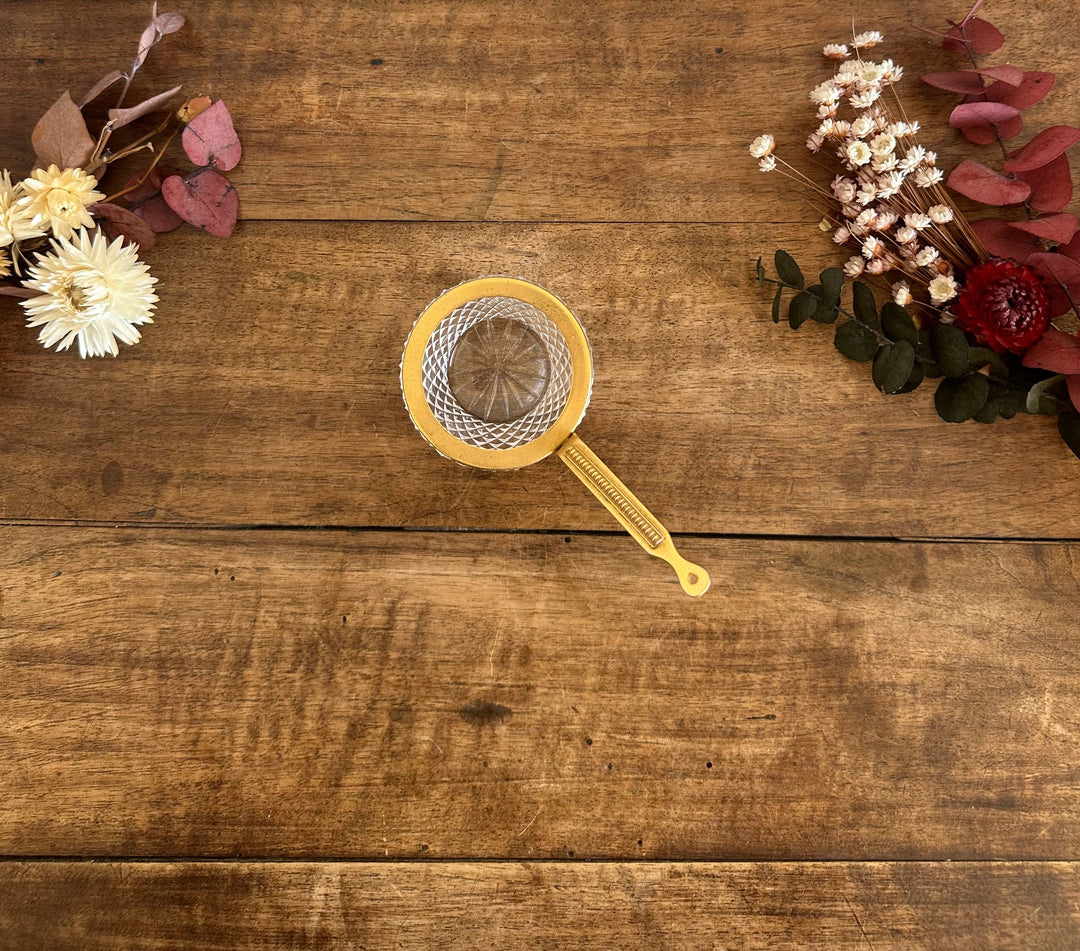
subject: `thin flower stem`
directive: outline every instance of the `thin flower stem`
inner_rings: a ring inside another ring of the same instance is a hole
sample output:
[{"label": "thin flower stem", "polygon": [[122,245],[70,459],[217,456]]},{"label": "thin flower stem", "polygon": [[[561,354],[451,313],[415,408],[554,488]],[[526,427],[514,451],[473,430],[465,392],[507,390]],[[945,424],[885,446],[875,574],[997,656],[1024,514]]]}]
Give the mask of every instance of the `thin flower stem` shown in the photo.
[{"label": "thin flower stem", "polygon": [[133,191],[142,185],[163,157],[168,147],[177,134],[178,129],[172,132],[162,148],[158,151],[152,162],[140,178],[131,184],[110,196],[105,199],[105,202],[111,202],[120,197]]},{"label": "thin flower stem", "polygon": [[174,115],[170,114],[157,128],[141,137],[120,151],[109,155],[105,162],[113,162],[125,157],[143,148],[157,135],[164,131],[173,119]]}]

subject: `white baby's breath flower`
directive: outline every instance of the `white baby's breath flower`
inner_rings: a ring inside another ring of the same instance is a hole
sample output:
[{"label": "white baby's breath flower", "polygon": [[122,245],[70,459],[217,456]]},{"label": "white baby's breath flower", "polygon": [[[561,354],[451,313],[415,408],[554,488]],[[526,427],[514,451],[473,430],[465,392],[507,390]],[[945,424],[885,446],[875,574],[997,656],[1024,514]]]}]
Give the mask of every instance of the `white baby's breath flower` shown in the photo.
[{"label": "white baby's breath flower", "polygon": [[907,245],[917,240],[917,232],[913,228],[906,226],[897,229],[894,236],[897,242],[902,245]]},{"label": "white baby's breath flower", "polygon": [[775,147],[775,139],[771,134],[765,133],[755,138],[749,146],[749,151],[752,157],[759,159],[771,154]]},{"label": "white baby's breath flower", "polygon": [[944,178],[944,174],[940,169],[923,166],[915,170],[912,174],[913,181],[919,188],[929,188],[941,182]]},{"label": "white baby's breath flower", "polygon": [[853,136],[860,139],[866,138],[873,130],[873,121],[871,117],[866,115],[861,115],[851,122],[850,131]]},{"label": "white baby's breath flower", "polygon": [[860,50],[869,49],[883,41],[883,35],[878,31],[866,31],[855,36],[852,43],[855,49]]},{"label": "white baby's breath flower", "polygon": [[937,204],[932,206],[928,210],[928,215],[935,224],[945,224],[954,220],[954,213],[952,208],[945,204]]},{"label": "white baby's breath flower", "polygon": [[831,43],[824,46],[822,51],[824,56],[831,60],[845,60],[849,54],[849,48],[844,44],[839,44]]},{"label": "white baby's breath flower", "polygon": [[925,246],[915,255],[915,262],[920,266],[927,267],[932,266],[939,256],[938,250],[932,246]]},{"label": "white baby's breath flower", "polygon": [[932,222],[928,215],[920,212],[913,212],[905,215],[904,220],[906,226],[920,232],[931,226]]},{"label": "white baby's breath flower", "polygon": [[96,225],[86,207],[105,199],[106,195],[95,190],[97,180],[80,168],[68,168],[61,170],[55,165],[50,165],[48,169],[36,169],[21,184],[25,196],[18,201],[32,218],[34,225],[50,230],[56,238],[68,238],[77,228],[92,228]]},{"label": "white baby's breath flower", "polygon": [[763,157],[759,161],[759,170],[764,173],[770,172],[776,168],[776,157],[772,153]]},{"label": "white baby's breath flower", "polygon": [[865,269],[865,262],[861,257],[853,256],[847,260],[843,266],[843,270],[846,276],[850,278],[855,278],[861,275]]},{"label": "white baby's breath flower", "polygon": [[880,97],[880,89],[877,87],[872,87],[860,91],[851,96],[849,100],[852,107],[857,110],[863,110],[868,108],[878,101]]},{"label": "white baby's breath flower", "polygon": [[33,215],[20,200],[23,196],[21,183],[13,186],[8,171],[4,169],[0,177],[0,248],[32,238],[42,236],[45,232],[33,223]]},{"label": "white baby's breath flower", "polygon": [[863,241],[861,252],[864,258],[870,259],[874,258],[882,248],[880,240],[873,236],[867,236]]},{"label": "white baby's breath flower", "polygon": [[930,294],[932,302],[938,304],[944,303],[956,296],[958,286],[955,280],[951,276],[941,275],[931,280],[928,286],[928,290]]},{"label": "white baby's breath flower", "polygon": [[118,354],[117,340],[134,345],[141,337],[136,325],[152,322],[151,315],[158,297],[152,292],[157,279],[150,275],[148,266],[137,258],[135,247],[118,238],[110,245],[99,231],[91,238],[85,229],[79,229],[71,239],[54,239],[51,252],[38,255],[36,264],[30,268],[25,287],[40,291],[40,295],[20,302],[27,312],[29,327],[42,326],[38,340],[45,346],[64,350],[77,340],[81,357]]},{"label": "white baby's breath flower", "polygon": [[862,166],[868,163],[871,158],[871,153],[869,148],[864,142],[856,140],[848,145],[844,151],[844,155],[851,166],[856,167]]},{"label": "white baby's breath flower", "polygon": [[912,303],[913,299],[909,285],[904,281],[898,281],[892,285],[891,289],[894,302],[900,306],[905,307]]},{"label": "white baby's breath flower", "polygon": [[886,156],[890,155],[895,151],[896,145],[896,141],[895,137],[885,131],[875,136],[869,143],[871,151],[875,156]]}]

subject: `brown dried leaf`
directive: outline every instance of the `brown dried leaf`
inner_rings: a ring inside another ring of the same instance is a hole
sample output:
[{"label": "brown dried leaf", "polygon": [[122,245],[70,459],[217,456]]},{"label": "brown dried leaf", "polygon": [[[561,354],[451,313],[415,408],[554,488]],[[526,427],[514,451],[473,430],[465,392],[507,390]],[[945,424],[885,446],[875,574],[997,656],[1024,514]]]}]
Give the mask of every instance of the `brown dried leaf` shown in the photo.
[{"label": "brown dried leaf", "polygon": [[115,109],[109,109],[109,120],[113,130],[118,129],[136,120],[160,107],[180,90],[182,86],[177,86],[129,108]]},{"label": "brown dried leaf", "polygon": [[105,76],[88,91],[79,101],[78,106],[81,109],[100,95],[104,91],[117,82],[124,78],[124,73],[119,70],[113,70]]},{"label": "brown dried leaf", "polygon": [[102,202],[94,205],[88,209],[94,217],[102,219],[99,226],[110,241],[121,236],[146,251],[153,247],[156,237],[154,230],[148,222],[128,210],[111,203]]},{"label": "brown dried leaf", "polygon": [[95,142],[88,130],[81,111],[71,98],[66,90],[36,125],[30,138],[37,157],[37,164],[43,168],[53,164],[61,168],[81,167],[89,158],[95,148]]}]

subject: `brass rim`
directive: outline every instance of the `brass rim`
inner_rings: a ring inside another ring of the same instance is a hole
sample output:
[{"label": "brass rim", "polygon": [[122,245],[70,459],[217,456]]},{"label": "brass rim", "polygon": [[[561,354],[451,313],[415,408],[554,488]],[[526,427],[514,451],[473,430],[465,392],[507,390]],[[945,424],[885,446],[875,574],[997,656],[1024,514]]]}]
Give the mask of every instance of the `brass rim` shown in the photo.
[{"label": "brass rim", "polygon": [[[497,276],[469,280],[446,291],[424,309],[410,333],[405,345],[401,366],[401,386],[407,409],[416,428],[435,449],[448,458],[475,467],[491,469],[515,469],[537,462],[553,452],[573,433],[587,409],[592,383],[592,356],[584,330],[571,311],[561,300],[541,286],[523,279]],[[441,321],[458,308],[472,300],[498,296],[514,298],[535,306],[551,319],[565,339],[571,358],[571,382],[566,404],[554,423],[535,439],[511,449],[487,449],[468,444],[446,430],[430,409],[422,386],[422,359],[429,339]]]}]

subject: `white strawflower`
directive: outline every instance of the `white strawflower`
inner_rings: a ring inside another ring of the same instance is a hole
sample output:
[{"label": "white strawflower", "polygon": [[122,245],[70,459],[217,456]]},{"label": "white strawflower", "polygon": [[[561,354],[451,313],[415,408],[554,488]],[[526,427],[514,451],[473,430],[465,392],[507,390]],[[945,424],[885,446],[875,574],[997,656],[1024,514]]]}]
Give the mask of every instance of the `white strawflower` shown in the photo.
[{"label": "white strawflower", "polygon": [[24,195],[18,202],[32,218],[34,225],[50,230],[56,238],[68,238],[77,228],[92,228],[96,225],[86,207],[105,199],[106,195],[95,190],[97,180],[80,168],[69,168],[61,170],[55,165],[50,165],[48,169],[36,169],[21,184]]},{"label": "white strawflower", "polygon": [[776,157],[772,154],[768,154],[759,160],[759,170],[764,173],[770,172],[776,168]]},{"label": "white strawflower", "polygon": [[928,215],[920,212],[915,212],[905,215],[904,221],[906,226],[920,232],[931,226],[932,222]]},{"label": "white strawflower", "polygon": [[841,60],[846,59],[849,54],[849,48],[844,44],[828,44],[823,47],[823,55],[827,58],[833,60]]},{"label": "white strawflower", "polygon": [[823,104],[818,107],[816,115],[820,119],[833,118],[837,115],[839,107],[838,104]]},{"label": "white strawflower", "polygon": [[932,302],[939,304],[944,303],[956,296],[958,286],[956,282],[952,277],[945,275],[941,275],[929,282],[928,289]]},{"label": "white strawflower", "polygon": [[861,257],[853,256],[846,261],[843,267],[845,275],[850,278],[855,278],[861,275],[865,268],[865,263]]},{"label": "white strawflower", "polygon": [[81,228],[71,240],[59,239],[52,242],[53,251],[38,255],[24,286],[41,291],[41,296],[19,301],[28,313],[28,327],[42,326],[38,340],[45,346],[65,350],[77,339],[81,356],[118,355],[117,339],[128,344],[135,344],[141,337],[136,325],[152,323],[151,314],[158,299],[152,290],[157,280],[149,272],[148,266],[137,258],[135,246],[122,244],[122,237],[109,244],[100,231],[91,236]]},{"label": "white strawflower", "polygon": [[5,277],[10,275],[9,258],[8,260],[7,252],[0,250],[0,277]]},{"label": "white strawflower", "polygon": [[875,156],[881,157],[890,155],[895,151],[896,145],[896,141],[895,137],[885,131],[875,136],[869,143],[871,151]]},{"label": "white strawflower", "polygon": [[905,171],[913,169],[923,163],[926,155],[926,151],[921,145],[915,145],[910,148],[900,163],[900,168]]},{"label": "white strawflower", "polygon": [[943,204],[936,204],[928,209],[928,215],[935,224],[945,224],[954,220],[954,214],[953,210],[950,206]]},{"label": "white strawflower", "polygon": [[808,137],[806,144],[806,148],[812,153],[816,154],[822,148],[824,141],[823,137],[819,133],[815,132]]},{"label": "white strawflower", "polygon": [[770,134],[766,133],[759,136],[753,140],[749,147],[749,151],[752,157],[760,159],[772,153],[775,147],[775,138]]},{"label": "white strawflower", "polygon": [[856,199],[859,204],[864,206],[868,205],[878,197],[879,192],[876,184],[868,182],[860,185]]},{"label": "white strawflower", "polygon": [[868,136],[873,130],[873,122],[872,118],[866,115],[861,115],[851,123],[850,133],[857,138],[862,139]]},{"label": "white strawflower", "polygon": [[937,157],[937,153],[933,151],[926,150],[924,154],[924,159],[926,164],[933,167],[936,163]]},{"label": "white strawflower", "polygon": [[878,85],[884,74],[884,65],[868,61],[864,61],[857,64],[854,68],[857,82],[863,90],[867,90]]},{"label": "white strawflower", "polygon": [[873,229],[879,231],[887,231],[898,221],[898,216],[895,212],[886,210],[878,213],[874,218],[872,225]]},{"label": "white strawflower", "polygon": [[853,224],[863,231],[868,229],[877,216],[877,210],[873,208],[867,208],[862,211],[854,220]]},{"label": "white strawflower", "polygon": [[915,261],[919,266],[928,267],[933,265],[940,255],[937,249],[932,246],[925,246],[915,255]]},{"label": "white strawflower", "polygon": [[898,82],[902,79],[904,70],[902,66],[896,64],[890,59],[886,59],[881,63],[883,70],[882,81],[887,84],[894,84]]},{"label": "white strawflower", "polygon": [[851,236],[851,231],[846,227],[842,226],[837,228],[833,235],[833,240],[836,244],[841,245],[845,244]]},{"label": "white strawflower", "polygon": [[906,225],[897,230],[894,235],[897,242],[902,245],[908,244],[915,241],[917,237],[917,232],[912,228]]},{"label": "white strawflower", "polygon": [[886,262],[880,258],[874,258],[867,263],[865,272],[874,275],[879,275],[884,273],[888,266]]},{"label": "white strawflower", "polygon": [[33,216],[19,200],[22,196],[21,183],[13,187],[8,170],[4,170],[0,176],[0,249],[30,238],[42,236],[45,232],[33,224]]},{"label": "white strawflower", "polygon": [[854,141],[848,145],[844,151],[844,155],[851,166],[856,167],[862,166],[868,163],[871,158],[871,153],[869,147],[863,141]]},{"label": "white strawflower", "polygon": [[909,285],[904,281],[898,281],[892,285],[892,296],[895,303],[903,307],[905,307],[912,303],[913,299]]},{"label": "white strawflower", "polygon": [[872,162],[872,170],[878,173],[890,172],[898,168],[899,164],[895,152],[884,156],[875,156]]},{"label": "white strawflower", "polygon": [[923,166],[917,169],[912,173],[913,181],[918,187],[925,188],[929,188],[941,182],[944,178],[944,174],[940,169]]},{"label": "white strawflower", "polygon": [[831,184],[831,189],[835,197],[842,203],[850,202],[854,200],[856,189],[856,183],[851,179],[841,175],[837,175]]},{"label": "white strawflower", "polygon": [[905,136],[911,136],[916,135],[920,130],[920,124],[917,119],[909,122],[905,123]]},{"label": "white strawflower", "polygon": [[859,91],[851,96],[849,101],[852,107],[857,110],[863,110],[869,108],[877,102],[880,97],[880,89],[876,86]]},{"label": "white strawflower", "polygon": [[840,138],[842,138],[850,133],[851,127],[851,123],[846,120],[835,120],[833,127],[834,135]]},{"label": "white strawflower", "polygon": [[829,105],[837,103],[841,97],[841,90],[831,81],[825,81],[813,89],[809,95],[810,99],[816,104],[820,105],[824,104]]},{"label": "white strawflower", "polygon": [[899,192],[902,186],[904,179],[904,175],[897,171],[889,171],[880,175],[877,182],[878,195],[883,198],[887,198],[891,197]]},{"label": "white strawflower", "polygon": [[883,41],[883,35],[878,31],[869,31],[858,34],[853,38],[852,45],[858,50],[869,49]]},{"label": "white strawflower", "polygon": [[863,240],[862,251],[863,257],[870,259],[876,256],[882,248],[880,240],[873,236],[868,236]]}]

